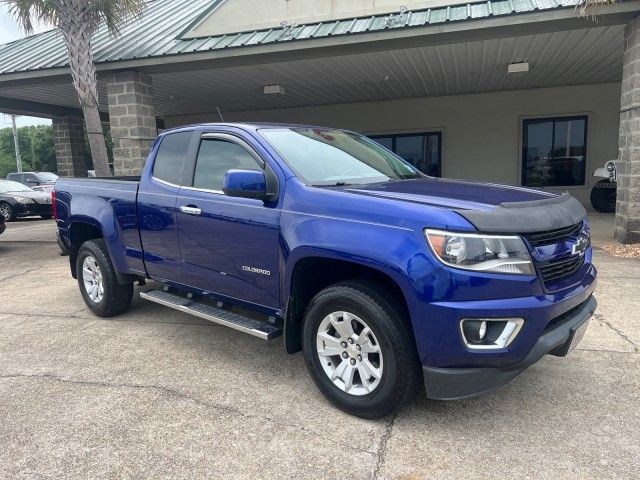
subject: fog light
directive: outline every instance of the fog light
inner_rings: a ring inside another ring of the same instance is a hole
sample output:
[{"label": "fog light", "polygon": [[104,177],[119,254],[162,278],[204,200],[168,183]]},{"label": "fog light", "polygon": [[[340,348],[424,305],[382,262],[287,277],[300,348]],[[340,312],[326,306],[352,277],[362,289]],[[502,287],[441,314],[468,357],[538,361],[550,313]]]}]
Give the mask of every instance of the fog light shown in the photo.
[{"label": "fog light", "polygon": [[524,320],[520,318],[506,318],[504,319],[465,319],[460,322],[460,328],[464,343],[469,349],[496,349],[505,348],[511,344],[518,334],[524,323]]},{"label": "fog light", "polygon": [[482,340],[485,338],[487,330],[487,323],[486,321],[482,321],[480,325],[479,331],[478,334],[480,340]]}]

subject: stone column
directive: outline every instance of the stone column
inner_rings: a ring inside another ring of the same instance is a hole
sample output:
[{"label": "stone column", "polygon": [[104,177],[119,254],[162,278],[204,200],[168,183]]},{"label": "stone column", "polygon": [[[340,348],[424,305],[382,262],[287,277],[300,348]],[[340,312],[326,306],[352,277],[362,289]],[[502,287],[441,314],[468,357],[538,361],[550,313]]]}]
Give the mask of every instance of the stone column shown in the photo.
[{"label": "stone column", "polygon": [[617,198],[615,228],[615,238],[622,243],[640,243],[640,15],[628,23],[626,27],[623,60],[623,74],[621,88],[621,108],[619,134],[619,156],[617,164]]},{"label": "stone column", "polygon": [[153,101],[152,78],[137,71],[124,71],[110,74],[106,79],[107,83],[108,102],[111,132],[113,143],[114,169],[115,175],[140,175],[144,167],[146,160],[156,136],[156,122]]},{"label": "stone column", "polygon": [[75,115],[53,117],[52,123],[54,144],[57,162],[58,175],[65,177],[87,177],[87,172],[86,155],[84,135],[84,125],[82,117]]}]

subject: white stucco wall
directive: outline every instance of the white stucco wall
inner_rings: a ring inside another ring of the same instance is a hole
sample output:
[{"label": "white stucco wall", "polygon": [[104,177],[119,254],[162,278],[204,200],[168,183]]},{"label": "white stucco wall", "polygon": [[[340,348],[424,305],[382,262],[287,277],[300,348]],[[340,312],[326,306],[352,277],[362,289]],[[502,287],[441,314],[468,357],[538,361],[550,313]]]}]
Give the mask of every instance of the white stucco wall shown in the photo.
[{"label": "white stucco wall", "polygon": [[[556,190],[568,190],[584,203],[588,203],[591,186],[599,179],[591,177],[594,169],[617,157],[620,93],[620,83],[552,88],[430,98],[418,98],[379,102],[331,105],[314,107],[225,113],[225,121],[266,121],[304,123],[353,129],[369,134],[418,132],[439,130],[443,131],[443,177],[462,178],[520,185],[522,119],[529,118],[584,114],[588,115],[588,130],[586,186],[562,188]],[[166,117],[167,127],[190,123],[218,121],[218,113]]]}]

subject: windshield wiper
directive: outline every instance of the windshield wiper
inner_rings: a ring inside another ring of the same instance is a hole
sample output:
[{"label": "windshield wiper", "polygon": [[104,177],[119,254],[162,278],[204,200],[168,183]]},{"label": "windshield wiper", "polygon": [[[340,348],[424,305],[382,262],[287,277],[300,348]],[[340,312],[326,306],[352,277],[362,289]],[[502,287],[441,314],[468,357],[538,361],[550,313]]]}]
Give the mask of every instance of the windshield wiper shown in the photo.
[{"label": "windshield wiper", "polygon": [[350,186],[354,184],[343,182],[334,182],[336,183],[328,184],[312,184],[312,186],[317,187],[339,187]]}]

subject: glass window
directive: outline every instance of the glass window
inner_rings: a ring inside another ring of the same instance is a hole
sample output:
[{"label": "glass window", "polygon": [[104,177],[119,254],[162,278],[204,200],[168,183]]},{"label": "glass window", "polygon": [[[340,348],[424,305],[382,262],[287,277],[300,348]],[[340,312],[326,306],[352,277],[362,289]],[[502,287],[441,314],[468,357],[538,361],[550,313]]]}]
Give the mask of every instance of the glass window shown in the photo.
[{"label": "glass window", "polygon": [[218,139],[203,139],[200,145],[196,165],[193,182],[193,187],[210,190],[221,191],[225,174],[232,169],[250,170],[261,171],[253,156],[243,147],[235,143]]},{"label": "glass window", "polygon": [[57,175],[50,172],[41,172],[37,174],[37,178],[42,182],[54,182],[56,181],[58,177]]},{"label": "glass window", "polygon": [[164,137],[156,155],[153,172],[153,176],[158,179],[176,185],[181,185],[183,173],[190,142],[192,135],[192,131],[169,134]]},{"label": "glass window", "polygon": [[316,186],[336,186],[377,183],[385,181],[421,177],[420,173],[409,164],[366,137],[348,131],[316,128],[281,128],[276,129],[262,129],[260,132],[278,152],[301,180],[308,184]]},{"label": "glass window", "polygon": [[553,118],[525,120],[523,128],[523,157],[522,182],[523,186],[539,187],[585,185],[587,127],[587,116]]},{"label": "glass window", "polygon": [[389,149],[416,167],[425,174],[436,177],[441,177],[441,159],[442,161],[441,148],[442,136],[441,132],[428,132],[430,133],[407,134],[395,135],[373,136],[371,138],[380,144]]}]

